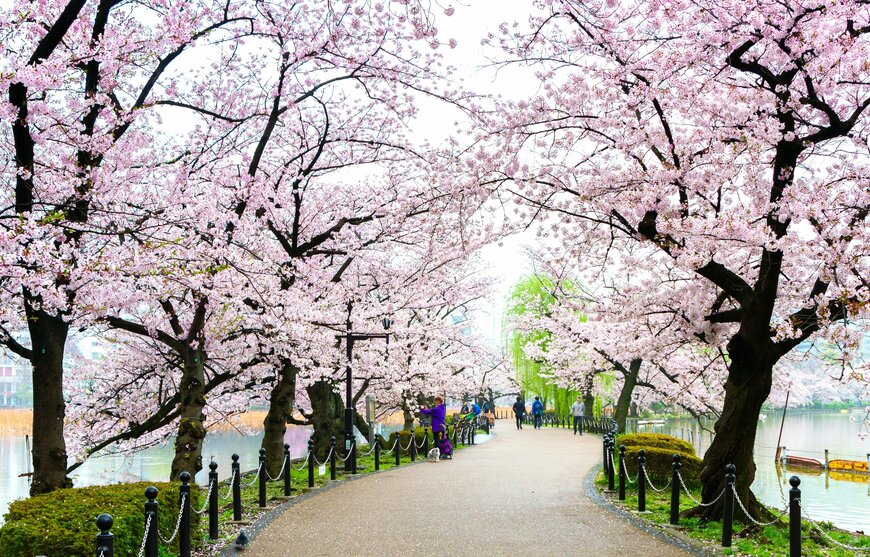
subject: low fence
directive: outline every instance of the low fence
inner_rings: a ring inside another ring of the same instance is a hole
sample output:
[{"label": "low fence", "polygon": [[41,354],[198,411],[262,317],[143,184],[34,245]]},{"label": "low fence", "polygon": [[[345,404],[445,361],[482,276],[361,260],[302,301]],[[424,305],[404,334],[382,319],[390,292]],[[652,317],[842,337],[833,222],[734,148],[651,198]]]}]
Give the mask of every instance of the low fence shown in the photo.
[{"label": "low fence", "polygon": [[[615,426],[615,422],[612,418],[606,417],[597,418],[583,416],[579,425],[582,430],[596,434],[604,434],[610,432]],[[541,416],[542,427],[573,428],[573,416],[569,415],[559,415],[552,413],[546,413]],[[503,410],[497,409],[494,415],[496,419],[515,419],[513,412],[509,410]],[[526,425],[534,425],[534,417],[528,413],[524,415],[522,423]]]},{"label": "low fence", "polygon": [[723,498],[722,547],[731,548],[732,542],[735,502],[743,513],[754,525],[762,527],[773,525],[787,516],[789,521],[789,540],[790,548],[789,557],[802,557],[801,538],[801,526],[804,519],[829,542],[838,547],[858,553],[870,553],[870,548],[855,547],[839,542],[826,533],[817,523],[802,513],[800,478],[793,475],[789,480],[790,488],[787,500],[783,498],[784,509],[779,516],[768,522],[759,521],[751,515],[737,493],[736,480],[736,467],[732,464],[726,465],[724,473],[724,487],[712,501],[705,502],[696,500],[686,485],[681,473],[681,455],[673,454],[672,475],[667,485],[660,488],[655,486],[650,479],[646,469],[646,451],[642,449],[638,451],[638,464],[636,477],[632,480],[627,473],[624,444],[619,447],[620,468],[618,474],[618,490],[615,490],[614,437],[612,432],[603,437],[604,472],[607,478],[608,491],[618,493],[618,499],[624,501],[626,497],[626,482],[637,485],[638,497],[637,512],[646,512],[646,486],[659,493],[663,493],[670,487],[669,523],[675,525],[679,524],[681,489],[693,504],[702,507],[710,507]]},{"label": "low fence", "polygon": [[[243,482],[239,466],[239,454],[232,455],[231,476],[225,494],[220,493],[217,462],[210,462],[208,486],[199,487],[190,483],[192,477],[187,471],[180,474],[180,507],[174,532],[168,537],[159,532],[158,523],[159,504],[158,491],[155,487],[149,487],[144,491],[145,499],[143,509],[144,534],[137,557],[158,557],[160,544],[168,545],[179,539],[179,557],[191,557],[192,544],[191,513],[208,516],[208,538],[216,540],[219,536],[219,508],[221,500],[232,500],[233,520],[228,524],[243,524],[241,488],[258,485],[258,504],[260,509],[267,508],[267,482],[283,482],[283,498],[290,498],[293,490],[291,479],[291,470],[302,471],[307,468],[307,488],[315,488],[315,466],[329,465],[330,480],[336,480],[336,466],[338,461],[347,463],[350,474],[357,474],[357,457],[374,455],[374,471],[381,469],[381,456],[394,455],[396,467],[400,465],[402,452],[408,452],[413,463],[421,453],[427,455],[431,441],[429,428],[425,428],[423,438],[418,442],[415,435],[410,435],[407,446],[402,446],[398,434],[389,450],[382,448],[383,438],[376,434],[376,441],[366,453],[358,453],[355,440],[342,457],[339,453],[334,436],[330,440],[330,449],[323,462],[319,461],[314,453],[314,441],[310,438],[306,458],[297,460],[296,466],[290,458],[289,445],[285,444],[282,468],[275,477],[269,476],[266,466],[265,448],[259,450],[259,465],[250,483]],[[100,514],[95,521],[99,532],[96,536],[96,557],[114,557],[114,535],[111,531],[114,519],[110,514]],[[475,429],[489,430],[489,424],[481,424],[476,421],[461,420],[453,426],[452,441],[454,446],[475,445]],[[205,505],[199,509],[192,508],[190,495],[193,487],[207,492]]]}]

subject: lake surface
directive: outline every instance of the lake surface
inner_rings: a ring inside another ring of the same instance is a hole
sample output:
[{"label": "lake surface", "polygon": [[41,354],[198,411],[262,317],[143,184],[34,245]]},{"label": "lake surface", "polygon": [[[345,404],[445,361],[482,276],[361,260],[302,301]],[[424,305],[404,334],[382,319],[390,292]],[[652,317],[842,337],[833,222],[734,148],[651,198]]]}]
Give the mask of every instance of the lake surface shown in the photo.
[{"label": "lake surface", "polygon": [[[801,479],[803,513],[816,521],[827,520],[844,529],[870,531],[870,477],[866,475],[852,475],[849,480],[835,479],[823,471],[813,471],[800,468],[782,468],[775,463],[775,453],[783,412],[767,412],[767,418],[759,423],[755,446],[756,477],[751,489],[766,505],[784,510],[784,501],[790,488],[787,480],[794,474]],[[847,413],[796,411],[787,412],[783,427],[781,446],[786,446],[788,454],[813,458],[824,463],[824,448],[829,450],[829,458],[867,461],[870,450],[870,439],[861,440],[858,436],[860,424],[855,422],[866,415],[865,411]],[[662,426],[637,426],[635,419],[626,426],[631,432],[636,430],[670,434],[693,442],[700,457],[711,443],[712,421],[706,420],[702,423],[708,431],[703,431],[695,419],[670,419]]]},{"label": "lake surface", "polygon": [[[770,412],[765,421],[760,421],[755,448],[757,471],[753,489],[763,502],[774,507],[782,508],[782,494],[789,490],[788,478],[793,475],[800,476],[804,512],[815,520],[829,520],[844,529],[870,531],[870,483],[867,476],[855,476],[856,481],[835,480],[824,473],[814,473],[803,470],[780,470],[774,463],[775,448],[782,414]],[[864,414],[852,413],[848,414],[789,411],[785,420],[782,443],[790,454],[812,457],[824,462],[824,448],[830,449],[830,459],[839,458],[865,460],[870,449],[870,439],[862,441],[858,437],[859,424],[851,420],[863,419]],[[174,451],[171,441],[165,445],[151,448],[131,456],[108,455],[92,458],[73,473],[76,486],[138,481],[166,481]],[[235,432],[209,433],[205,443],[202,459],[206,462],[213,458],[218,464],[219,478],[224,479],[229,475],[232,453],[240,454],[241,470],[254,470],[258,464],[258,453],[263,433],[245,436]],[[26,478],[18,478],[19,474],[28,471],[24,437],[0,437],[0,518],[5,513],[11,501],[28,495],[29,485]],[[690,419],[669,419],[665,425],[652,427],[638,426],[631,419],[628,428],[632,430],[666,433],[692,441],[701,457],[711,443],[710,433],[701,429],[697,421]],[[284,441],[290,445],[291,458],[305,456],[311,429],[306,427],[289,427]],[[197,483],[206,483],[207,469],[197,475]],[[383,434],[401,426],[384,426]],[[706,421],[703,426],[712,432],[712,422]]]}]

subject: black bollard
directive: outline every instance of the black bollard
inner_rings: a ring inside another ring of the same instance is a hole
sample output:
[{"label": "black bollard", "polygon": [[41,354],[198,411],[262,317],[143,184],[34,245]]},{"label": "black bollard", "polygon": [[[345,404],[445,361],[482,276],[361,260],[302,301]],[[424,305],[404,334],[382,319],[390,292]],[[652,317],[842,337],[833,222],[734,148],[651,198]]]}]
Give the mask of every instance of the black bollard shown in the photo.
[{"label": "black bollard", "polygon": [[212,460],[209,465],[209,486],[210,490],[209,493],[208,512],[209,522],[209,539],[217,539],[219,535],[218,510],[219,498],[218,473],[217,472],[218,464]]},{"label": "black bollard", "polygon": [[733,464],[726,465],[725,488],[724,499],[722,539],[722,547],[731,547],[732,543],[733,522],[734,510],[734,494],[733,487],[736,478],[735,474],[736,468]]},{"label": "black bollard", "polygon": [[428,455],[429,449],[429,430],[427,426],[424,430],[423,452],[424,456]]},{"label": "black bollard", "polygon": [[354,437],[351,447],[351,451],[350,458],[352,459],[351,470],[351,474],[358,474],[357,463],[357,447],[356,440]]},{"label": "black bollard", "polygon": [[400,445],[401,443],[400,438],[400,434],[396,433],[397,438],[393,449],[395,458],[395,466],[401,466],[401,450]]},{"label": "black bollard", "polygon": [[188,472],[184,471],[178,476],[182,483],[179,489],[179,496],[181,500],[179,535],[179,557],[191,557],[191,489],[190,482],[191,476]]},{"label": "black bollard", "polygon": [[608,440],[608,467],[607,465],[608,473],[608,490],[613,492],[615,488],[615,468],[613,460],[614,452],[614,441],[611,437]]},{"label": "black bollard", "polygon": [[266,448],[259,448],[258,489],[258,504],[261,509],[267,507],[266,502],[267,473],[266,466]]},{"label": "black bollard", "polygon": [[801,557],[801,507],[800,503],[801,495],[801,491],[799,488],[801,481],[798,476],[793,476],[789,479],[789,483],[792,487],[789,491],[789,527],[790,549],[789,557]]},{"label": "black bollard", "polygon": [[289,444],[284,444],[284,496],[290,498],[292,490],[291,467],[290,454],[289,450],[290,446]]},{"label": "black bollard", "polygon": [[677,525],[679,522],[680,490],[680,483],[679,476],[681,465],[681,455],[677,454],[673,454],[672,459],[671,499],[670,508],[670,524]]},{"label": "black bollard", "polygon": [[646,512],[646,480],[645,467],[646,453],[644,449],[640,449],[638,453],[638,471],[637,475],[638,495],[638,512]]},{"label": "black bollard", "polygon": [[231,483],[233,502],[233,521],[238,522],[242,520],[241,487],[239,456],[238,454],[233,454],[231,468],[232,472]]},{"label": "black bollard", "polygon": [[314,485],[314,443],[313,438],[310,438],[308,442],[308,487],[313,489]]},{"label": "black bollard", "polygon": [[329,460],[330,468],[330,480],[335,481],[336,479],[336,439],[333,435],[330,438],[330,456]]},{"label": "black bollard", "polygon": [[113,524],[113,519],[111,515],[107,514],[100,514],[96,519],[97,528],[101,531],[96,535],[96,557],[114,557],[114,536],[110,531]]},{"label": "black bollard", "polygon": [[619,449],[620,455],[619,480],[619,500],[625,501],[626,483],[625,458],[625,450],[626,450],[624,445],[620,445]]},{"label": "black bollard", "polygon": [[605,475],[608,473],[607,448],[608,439],[605,435],[602,439],[602,463]]},{"label": "black bollard", "polygon": [[475,446],[475,442],[476,428],[475,424],[472,424],[470,428],[470,444]]},{"label": "black bollard", "polygon": [[410,436],[410,443],[409,450],[410,458],[411,462],[415,462],[417,454],[415,433],[413,429],[409,430]]},{"label": "black bollard", "polygon": [[146,500],[144,507],[145,511],[146,539],[144,557],[158,557],[158,545],[159,541],[158,534],[158,509],[159,505],[156,499],[159,492],[155,487],[151,486],[145,489]]},{"label": "black bollard", "polygon": [[380,434],[375,434],[374,440],[375,444],[374,451],[374,467],[375,471],[380,470],[380,460],[381,442],[381,438]]}]

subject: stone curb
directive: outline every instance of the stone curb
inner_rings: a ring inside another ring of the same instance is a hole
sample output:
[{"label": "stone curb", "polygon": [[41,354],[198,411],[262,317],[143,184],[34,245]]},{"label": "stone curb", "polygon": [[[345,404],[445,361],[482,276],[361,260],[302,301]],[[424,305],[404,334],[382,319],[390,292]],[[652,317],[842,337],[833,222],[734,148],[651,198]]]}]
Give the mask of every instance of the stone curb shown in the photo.
[{"label": "stone curb", "polygon": [[[349,482],[358,481],[364,478],[387,472],[391,472],[410,466],[418,465],[427,462],[425,457],[418,461],[406,463],[401,466],[383,470],[374,471],[354,477],[346,477],[340,480],[330,481],[325,485],[294,497],[270,510],[254,520],[250,525],[245,528],[251,541],[265,528],[285,512],[296,505],[319,494],[333,489]],[[236,557],[240,553],[233,547],[233,543],[231,540],[215,557]],[[496,438],[496,433],[490,433],[490,438],[485,440],[482,444],[489,442]],[[464,448],[470,448],[479,445],[475,442],[475,445],[463,445]]]},{"label": "stone curb", "polygon": [[599,465],[592,468],[583,481],[584,489],[584,494],[597,505],[616,517],[620,518],[659,540],[672,545],[696,557],[710,557],[714,555],[724,555],[721,549],[707,546],[672,529],[643,519],[636,515],[614,504],[600,493],[595,484],[595,478],[601,470],[603,465]]}]

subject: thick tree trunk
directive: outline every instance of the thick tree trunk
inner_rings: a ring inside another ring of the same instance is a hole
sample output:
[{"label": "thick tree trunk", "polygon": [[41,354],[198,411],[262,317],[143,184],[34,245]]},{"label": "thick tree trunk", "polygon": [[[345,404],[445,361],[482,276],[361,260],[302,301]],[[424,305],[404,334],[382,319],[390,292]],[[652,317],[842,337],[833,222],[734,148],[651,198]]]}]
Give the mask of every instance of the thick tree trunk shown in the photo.
[{"label": "thick tree trunk", "polygon": [[310,420],[314,429],[313,435],[315,454],[319,460],[323,460],[328,454],[331,437],[335,436],[338,449],[343,451],[344,435],[344,406],[339,393],[335,392],[332,383],[321,380],[306,388],[312,408]]},{"label": "thick tree trunk", "polygon": [[630,407],[632,394],[635,387],[642,362],[640,359],[635,359],[630,362],[627,373],[623,373],[624,379],[624,383],[619,395],[615,410],[615,419],[617,423],[617,429],[618,433],[625,433],[626,421]]},{"label": "thick tree trunk", "polygon": [[26,304],[29,331],[32,347],[33,405],[33,424],[32,439],[33,473],[30,491],[31,495],[46,493],[59,488],[72,487],[72,481],[67,476],[67,455],[64,436],[65,402],[63,395],[63,362],[65,346],[69,325],[60,318],[31,308],[30,303]]},{"label": "thick tree trunk", "polygon": [[635,418],[639,417],[639,415],[638,406],[636,402],[632,401],[630,405],[629,417]]},{"label": "thick tree trunk", "polygon": [[179,388],[181,394],[180,411],[180,419],[175,444],[175,454],[172,462],[170,481],[177,481],[182,472],[187,471],[193,476],[202,469],[202,450],[206,432],[204,425],[205,417],[203,410],[206,404],[204,388],[205,384],[204,365],[205,355],[202,350],[194,349],[186,349],[184,356],[184,364],[183,373]]},{"label": "thick tree trunk", "polygon": [[277,377],[275,385],[270,393],[269,408],[264,421],[264,437],[261,445],[266,451],[266,464],[269,474],[274,478],[281,470],[284,458],[284,443],[287,424],[292,415],[295,400],[296,378],[298,370],[289,360],[283,360],[277,372]]},{"label": "thick tree trunk", "polygon": [[409,406],[404,400],[402,404],[403,418],[403,430],[409,430],[413,429],[414,425],[414,416],[411,411]]},{"label": "thick tree trunk", "polygon": [[[772,383],[772,370],[777,358],[771,344],[765,345],[768,339],[754,342],[745,341],[742,333],[738,333],[729,343],[728,347],[731,360],[728,379],[725,385],[725,397],[722,413],[714,427],[716,434],[710,448],[705,452],[701,476],[703,502],[713,501],[725,487],[725,468],[729,463],[736,466],[735,487],[738,495],[754,518],[763,519],[769,515],[760,505],[750,490],[756,471],[753,452],[761,406],[769,395]],[[702,517],[707,520],[718,520],[722,518],[723,506],[721,498],[714,506],[693,508],[685,514]],[[735,505],[735,516],[739,517],[743,514],[738,505]]]},{"label": "thick tree trunk", "polygon": [[587,393],[584,397],[584,415],[588,417],[594,417],[594,397],[591,393]]}]

